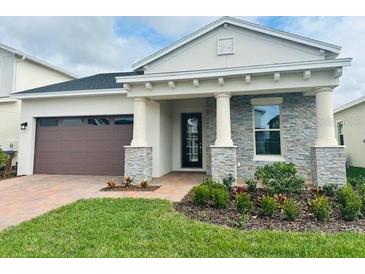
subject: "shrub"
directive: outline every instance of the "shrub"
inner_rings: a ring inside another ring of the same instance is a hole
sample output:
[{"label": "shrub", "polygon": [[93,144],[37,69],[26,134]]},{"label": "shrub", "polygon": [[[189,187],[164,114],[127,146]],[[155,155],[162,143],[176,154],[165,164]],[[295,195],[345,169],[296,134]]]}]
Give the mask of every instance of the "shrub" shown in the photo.
[{"label": "shrub", "polygon": [[291,221],[295,221],[299,216],[301,211],[300,206],[296,203],[294,199],[290,198],[287,198],[283,204],[283,209],[286,220],[287,219]]},{"label": "shrub", "polygon": [[249,192],[255,192],[257,188],[257,184],[256,180],[252,179],[250,179],[246,180],[246,182],[247,188]]},{"label": "shrub", "polygon": [[223,179],[223,185],[228,189],[230,189],[233,185],[235,181],[235,178],[231,175],[233,174],[229,174],[229,176]]},{"label": "shrub", "polygon": [[128,176],[124,178],[125,187],[127,187],[131,186],[134,180],[134,178],[130,176]]},{"label": "shrub", "polygon": [[361,187],[365,186],[365,177],[361,175],[351,178],[349,178],[347,179],[347,183],[350,184],[353,188],[358,189],[363,188]]},{"label": "shrub", "polygon": [[338,190],[339,186],[336,184],[326,184],[322,187],[322,191],[326,196],[330,196],[332,197],[336,195],[336,191]]},{"label": "shrub", "polygon": [[1,168],[5,165],[7,158],[7,157],[6,153],[2,150],[0,148],[0,168]]},{"label": "shrub", "polygon": [[208,203],[210,198],[210,190],[208,186],[208,185],[203,183],[203,184],[196,186],[194,186],[192,190],[193,194],[192,200],[194,204],[201,205],[203,205]]},{"label": "shrub", "polygon": [[147,188],[148,186],[148,182],[147,181],[143,181],[140,183],[140,187],[143,188]]},{"label": "shrub", "polygon": [[250,217],[248,213],[243,213],[245,214],[241,214],[238,220],[238,225],[240,228],[244,228],[247,227],[248,223],[249,225]]},{"label": "shrub", "polygon": [[230,196],[228,190],[223,185],[216,182],[210,179],[209,180],[205,180],[202,184],[193,188],[193,196],[192,200],[194,204],[202,205],[207,204],[211,202],[215,207],[220,208],[224,208],[228,206]]},{"label": "shrub", "polygon": [[275,162],[275,163],[261,167],[258,167],[255,173],[255,177],[272,193],[276,194],[281,193],[298,193],[302,191],[304,187],[304,179],[297,174],[297,169],[293,163]]},{"label": "shrub", "polygon": [[274,197],[278,205],[278,206],[282,207],[282,206],[287,199],[287,198],[285,195],[281,194],[277,194],[275,195],[274,196]]},{"label": "shrub", "polygon": [[212,188],[210,191],[211,200],[212,200],[214,207],[219,208],[225,208],[228,206],[229,200],[230,198],[229,193],[226,189],[218,188]]},{"label": "shrub", "polygon": [[275,213],[277,211],[278,207],[276,200],[274,197],[267,196],[263,196],[261,199],[260,209],[260,213],[264,216],[267,216],[272,217]]},{"label": "shrub", "polygon": [[324,196],[319,196],[317,197],[311,201],[312,210],[315,218],[320,221],[324,221],[328,219],[330,215],[331,211],[331,209],[328,197]]},{"label": "shrub", "polygon": [[346,185],[346,186],[338,190],[337,193],[338,202],[340,203],[340,210],[342,218],[343,219],[347,221],[351,221],[356,219],[359,215],[362,204],[361,200],[360,195],[353,190],[351,186],[352,185]]},{"label": "shrub", "polygon": [[253,203],[249,194],[247,193],[241,193],[243,194],[239,194],[236,198],[236,204],[238,212],[242,214],[246,214],[251,212],[253,205]]}]

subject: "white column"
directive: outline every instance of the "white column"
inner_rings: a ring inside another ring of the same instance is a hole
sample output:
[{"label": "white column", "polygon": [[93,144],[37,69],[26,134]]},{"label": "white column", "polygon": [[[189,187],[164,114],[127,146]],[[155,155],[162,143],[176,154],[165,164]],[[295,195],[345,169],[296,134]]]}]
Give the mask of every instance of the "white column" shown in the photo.
[{"label": "white column", "polygon": [[142,97],[140,98],[135,98],[134,101],[134,114],[133,135],[133,139],[131,143],[131,146],[138,147],[146,147],[147,145],[146,132],[146,98]]},{"label": "white column", "polygon": [[233,143],[231,137],[231,131],[230,108],[230,95],[225,93],[220,93],[215,96],[216,100],[216,135],[215,146],[233,146]]},{"label": "white column", "polygon": [[332,96],[332,88],[328,87],[323,87],[325,88],[320,88],[316,89],[316,105],[317,123],[318,121],[317,127],[317,131],[316,146],[336,146],[338,145],[337,141],[335,137],[335,132],[333,111]]}]

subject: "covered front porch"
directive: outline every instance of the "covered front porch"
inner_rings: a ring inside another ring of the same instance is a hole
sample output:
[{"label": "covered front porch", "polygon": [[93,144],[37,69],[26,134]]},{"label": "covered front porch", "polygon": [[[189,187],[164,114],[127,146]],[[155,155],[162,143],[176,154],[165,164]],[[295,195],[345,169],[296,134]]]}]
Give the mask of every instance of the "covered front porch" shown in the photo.
[{"label": "covered front porch", "polygon": [[[286,161],[295,163],[306,181],[319,185],[331,182],[343,184],[345,180],[345,162],[343,148],[337,145],[332,110],[332,94],[342,70],[339,66],[348,62],[344,60],[337,64],[319,61],[320,65],[310,62],[305,66],[301,64],[271,68],[246,68],[211,70],[180,73],[170,73],[149,74],[117,78],[128,92],[128,97],[134,98],[134,117],[133,140],[130,146],[126,146],[125,175],[134,177],[137,181],[150,180],[173,171],[194,171],[205,172],[216,180],[221,181],[230,174],[236,178],[246,179],[252,177],[256,167],[275,161]],[[272,111],[274,108],[278,120],[277,125],[270,125],[267,120],[263,127],[257,125],[259,111]],[[276,140],[271,140],[272,144],[263,144],[270,147],[275,142],[276,147],[267,153],[258,146],[259,138],[273,139],[274,135]]]}]

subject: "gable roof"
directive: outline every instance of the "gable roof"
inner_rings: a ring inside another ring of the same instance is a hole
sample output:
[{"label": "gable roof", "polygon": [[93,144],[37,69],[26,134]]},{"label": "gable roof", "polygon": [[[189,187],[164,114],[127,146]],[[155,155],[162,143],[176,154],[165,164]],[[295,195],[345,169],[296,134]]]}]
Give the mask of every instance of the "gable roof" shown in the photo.
[{"label": "gable roof", "polygon": [[362,103],[365,102],[365,96],[361,96],[363,97],[360,97],[355,100],[349,102],[339,107],[334,110],[334,113],[338,113],[339,112],[347,109]]},{"label": "gable roof", "polygon": [[87,77],[77,79],[54,84],[36,88],[20,92],[14,93],[15,97],[20,94],[50,93],[55,92],[80,91],[85,90],[90,90],[121,89],[123,84],[116,82],[115,77],[120,76],[129,76],[134,75],[141,74],[141,72],[118,72],[116,73],[103,73],[94,75]]},{"label": "gable roof", "polygon": [[229,24],[262,33],[281,38],[291,41],[314,47],[338,54],[340,53],[341,47],[320,41],[312,39],[298,35],[274,29],[264,26],[249,22],[243,20],[230,17],[223,17],[219,19],[194,32],[187,36],[166,47],[143,59],[133,64],[132,67],[133,69],[137,69],[142,67],[147,64],[161,57],[182,46],[199,37],[220,26],[225,24]]},{"label": "gable roof", "polygon": [[29,60],[40,65],[44,67],[49,68],[55,71],[67,76],[75,79],[77,78],[76,75],[73,74],[65,70],[55,66],[47,62],[41,60],[37,58],[20,51],[16,49],[0,43],[0,48],[5,50],[16,55]]}]

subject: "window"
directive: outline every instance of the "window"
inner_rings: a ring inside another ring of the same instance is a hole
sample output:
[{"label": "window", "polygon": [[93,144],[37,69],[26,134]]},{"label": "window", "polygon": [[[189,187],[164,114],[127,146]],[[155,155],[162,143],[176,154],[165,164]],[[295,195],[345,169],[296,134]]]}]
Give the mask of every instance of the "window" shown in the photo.
[{"label": "window", "polygon": [[110,123],[109,124],[109,119],[107,118],[89,118],[88,120],[87,118],[88,125],[100,126],[105,125],[109,125]]},{"label": "window", "polygon": [[339,145],[344,145],[344,137],[343,122],[341,121],[342,122],[338,122],[337,125],[338,139]]},{"label": "window", "polygon": [[54,118],[41,118],[39,121],[40,127],[57,127],[58,125],[58,119]]},{"label": "window", "polygon": [[254,129],[255,137],[255,143],[256,155],[281,155],[280,130],[280,105],[254,105],[255,125]]},{"label": "window", "polygon": [[114,122],[115,126],[116,125],[133,124],[133,116],[122,116],[118,117],[115,117]]},{"label": "window", "polygon": [[77,126],[81,126],[83,123],[81,118],[66,118],[68,119],[63,119],[63,126],[69,126],[67,127]]}]

